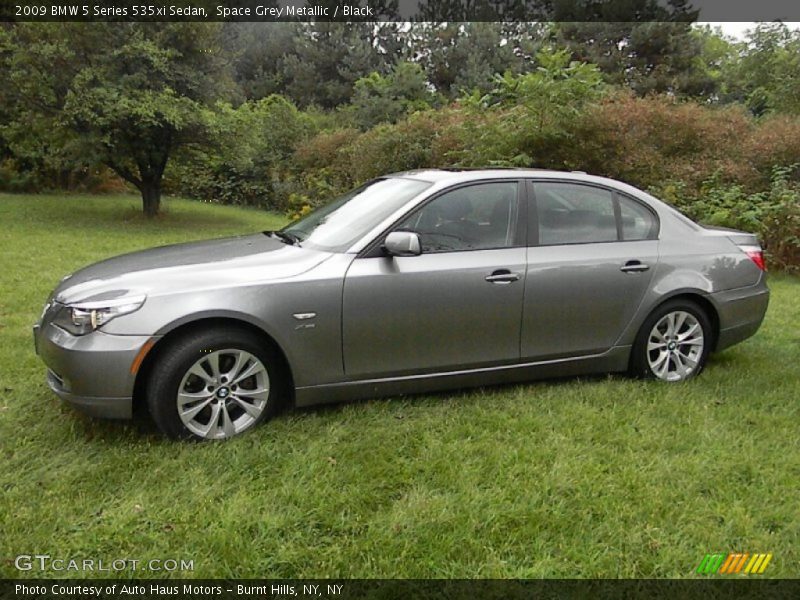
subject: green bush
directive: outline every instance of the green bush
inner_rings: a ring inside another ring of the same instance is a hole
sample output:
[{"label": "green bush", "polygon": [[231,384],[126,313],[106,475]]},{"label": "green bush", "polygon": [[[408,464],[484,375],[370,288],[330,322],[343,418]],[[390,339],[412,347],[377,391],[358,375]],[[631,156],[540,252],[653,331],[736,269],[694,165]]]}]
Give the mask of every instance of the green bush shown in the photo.
[{"label": "green bush", "polygon": [[[188,146],[170,165],[164,187],[169,192],[222,203],[260,206],[298,217],[365,181],[395,171],[435,167],[521,166],[585,171],[618,179],[649,190],[700,222],[752,231],[760,236],[772,268],[800,269],[800,119],[780,114],[755,119],[739,106],[714,108],[660,96],[640,98],[602,88],[593,66],[565,62],[556,55],[535,73],[497,77],[492,93],[467,95],[448,107],[417,111],[393,123],[381,123],[364,131],[343,125],[330,113],[300,111],[281,95],[235,106],[220,103],[214,112],[209,133],[212,142],[201,150]],[[32,163],[8,156],[0,162],[0,190],[33,192],[51,189],[118,191],[121,181],[106,169]]]},{"label": "green bush", "polygon": [[43,184],[41,174],[35,171],[27,169],[21,169],[17,161],[12,158],[8,158],[0,162],[0,190],[13,193],[26,192],[37,192],[42,191],[46,188]]},{"label": "green bush", "polygon": [[538,67],[534,72],[516,75],[509,73],[495,76],[495,88],[486,95],[470,94],[461,98],[461,104],[469,115],[460,132],[461,148],[451,151],[450,156],[458,166],[540,167],[563,168],[567,166],[561,158],[559,149],[574,141],[570,124],[581,114],[586,106],[602,97],[605,91],[597,66],[570,60],[568,52],[540,51],[536,56]]},{"label": "green bush", "polygon": [[634,97],[628,93],[615,93],[590,106],[569,125],[573,142],[555,150],[571,168],[620,179],[643,188],[661,184],[665,181],[680,181],[696,191],[705,180],[717,174],[727,181],[738,182],[752,190],[761,189],[769,182],[769,171],[763,174],[756,171],[746,155],[747,142],[758,128],[758,123],[741,107],[708,107],[692,102],[681,102],[664,96]]},{"label": "green bush", "polygon": [[127,189],[127,185],[113,172],[102,166],[66,166],[57,169],[43,164],[11,158],[0,160],[0,191],[14,193],[39,193],[54,190],[64,190],[72,192],[106,193],[111,192],[115,193]]},{"label": "green bush", "polygon": [[314,130],[314,117],[300,111],[289,101],[279,95],[273,95],[256,102],[247,102],[235,108],[227,104],[218,104],[210,132],[212,138],[210,146],[200,150],[191,148],[179,155],[167,174],[167,189],[175,193],[226,204],[248,205],[280,209],[285,199],[276,193],[276,183],[295,147],[309,137]]},{"label": "green bush", "polygon": [[307,214],[316,208],[325,204],[349,189],[349,186],[341,186],[337,187],[331,184],[329,178],[323,173],[311,173],[296,175],[288,174],[280,181],[276,183],[276,195],[283,200],[281,206],[283,210],[290,219],[295,219]]},{"label": "green bush", "polygon": [[356,127],[366,130],[380,123],[393,123],[405,115],[430,108],[437,101],[437,97],[429,88],[425,73],[419,64],[407,62],[400,62],[394,66],[388,75],[373,73],[356,81],[351,103],[340,109],[339,113],[351,120]]},{"label": "green bush", "polygon": [[[627,93],[607,93],[595,81],[594,70],[556,62],[550,72],[498,78],[492,94],[467,96],[452,106],[418,112],[394,124],[382,124],[363,132],[349,128],[322,132],[300,145],[291,158],[279,184],[289,214],[295,215],[367,180],[394,171],[431,167],[515,166],[578,170],[619,179],[653,192],[699,221],[753,231],[761,237],[772,266],[782,268],[800,265],[798,250],[797,167],[775,169],[775,165],[800,163],[800,119],[784,116],[755,119],[739,106],[713,108],[660,96],[636,98]],[[582,81],[577,83],[564,78],[567,68]]]},{"label": "green bush", "polygon": [[[344,128],[320,133],[298,147],[291,161],[291,180],[296,184],[306,177],[313,181],[319,179],[326,181],[331,190],[342,192],[375,177],[398,171],[431,167],[453,166],[452,150],[462,147],[458,137],[465,120],[463,111],[450,107],[438,110],[429,110],[415,113],[395,124],[381,124],[363,133],[353,128]],[[315,193],[312,189],[308,194],[314,198]],[[320,189],[320,185],[315,182],[314,187]]]},{"label": "green bush", "polygon": [[796,170],[796,166],[774,168],[768,190],[749,194],[741,184],[725,183],[717,176],[705,181],[698,192],[689,191],[683,182],[673,182],[651,190],[655,195],[674,205],[695,220],[704,224],[728,227],[755,233],[759,236],[771,267],[795,271],[800,265],[800,185],[790,180],[790,174]]}]

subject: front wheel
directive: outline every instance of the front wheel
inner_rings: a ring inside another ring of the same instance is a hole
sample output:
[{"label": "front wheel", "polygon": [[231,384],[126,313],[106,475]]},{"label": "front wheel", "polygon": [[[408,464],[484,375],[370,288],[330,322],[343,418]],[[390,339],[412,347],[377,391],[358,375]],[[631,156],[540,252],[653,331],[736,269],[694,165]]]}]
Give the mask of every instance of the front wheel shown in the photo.
[{"label": "front wheel", "polygon": [[147,399],[150,412],[158,427],[170,437],[204,440],[216,440],[230,438],[247,430],[274,414],[277,404],[278,382],[280,374],[274,352],[256,336],[246,331],[218,329],[194,332],[176,341],[161,352],[150,376],[147,387]]},{"label": "front wheel", "polygon": [[705,365],[711,347],[712,335],[711,323],[704,310],[693,301],[679,300],[669,301],[654,311],[643,324],[632,349],[631,370],[634,375],[647,378],[654,378],[669,382],[684,381],[699,374]]}]

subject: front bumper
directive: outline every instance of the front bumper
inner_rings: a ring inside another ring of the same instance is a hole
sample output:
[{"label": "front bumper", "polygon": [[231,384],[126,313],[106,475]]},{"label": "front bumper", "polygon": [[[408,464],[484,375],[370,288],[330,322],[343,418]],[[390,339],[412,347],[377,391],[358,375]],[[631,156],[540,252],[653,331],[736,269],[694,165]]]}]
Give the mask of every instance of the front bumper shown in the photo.
[{"label": "front bumper", "polygon": [[128,336],[112,335],[97,331],[84,336],[74,336],[49,323],[34,327],[36,351],[48,367],[47,382],[52,391],[65,401],[92,416],[105,418],[126,419],[132,416],[132,401],[136,373],[130,370],[138,353],[151,338],[146,336]]},{"label": "front bumper", "polygon": [[93,417],[112,419],[130,419],[132,415],[132,397],[120,398],[90,397],[78,396],[64,390],[62,378],[48,368],[47,375],[47,383],[51,390],[62,400],[72,405],[82,412]]}]

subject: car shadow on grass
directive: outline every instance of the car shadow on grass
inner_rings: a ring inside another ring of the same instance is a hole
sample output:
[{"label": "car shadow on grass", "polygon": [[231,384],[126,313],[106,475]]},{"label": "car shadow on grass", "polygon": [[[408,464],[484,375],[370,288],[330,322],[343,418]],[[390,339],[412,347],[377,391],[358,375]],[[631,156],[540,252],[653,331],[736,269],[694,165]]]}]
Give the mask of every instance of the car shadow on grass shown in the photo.
[{"label": "car shadow on grass", "polygon": [[567,386],[579,383],[591,383],[632,380],[624,374],[599,373],[578,376],[574,375],[539,379],[522,382],[503,383],[481,386],[460,387],[445,390],[403,394],[398,394],[343,401],[306,407],[295,407],[284,410],[282,414],[309,415],[330,415],[359,405],[377,404],[385,406],[397,405],[407,407],[437,406],[467,400],[483,401],[499,395],[516,396],[526,392],[534,393],[536,389]]},{"label": "car shadow on grass", "polygon": [[155,442],[169,441],[158,429],[146,410],[135,410],[132,419],[106,419],[89,416],[74,407],[62,402],[59,411],[62,418],[72,420],[72,425],[80,438],[87,442],[101,441],[110,443],[121,442]]},{"label": "car shadow on grass", "polygon": [[[423,393],[383,396],[304,407],[285,406],[271,420],[283,421],[295,418],[327,418],[355,407],[368,411],[369,407],[406,409],[415,407],[436,406],[472,399],[479,401],[490,395],[513,393],[517,390],[526,390],[544,385],[565,385],[578,381],[597,381],[608,380],[612,376],[600,374],[595,376],[567,377],[521,383],[498,384],[490,386],[472,387]],[[70,419],[79,437],[86,442],[102,441],[107,443],[126,442],[171,443],[169,439],[162,434],[150,417],[147,407],[139,403],[135,404],[132,418],[128,420],[105,419],[92,417],[69,405],[59,401],[57,410],[64,419]]]}]

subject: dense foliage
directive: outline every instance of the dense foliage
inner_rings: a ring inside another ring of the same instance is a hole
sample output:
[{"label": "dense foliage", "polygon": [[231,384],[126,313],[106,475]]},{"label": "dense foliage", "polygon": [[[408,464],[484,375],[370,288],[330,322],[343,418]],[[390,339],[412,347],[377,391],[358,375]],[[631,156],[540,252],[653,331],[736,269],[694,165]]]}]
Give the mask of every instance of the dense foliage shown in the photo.
[{"label": "dense foliage", "polygon": [[758,25],[743,43],[730,40],[710,28],[691,25],[695,15],[679,2],[670,4],[669,24],[648,22],[660,8],[650,5],[632,22],[503,23],[260,24],[164,25],[107,24],[88,27],[62,24],[16,25],[0,30],[0,63],[8,84],[0,88],[0,189],[25,192],[56,188],[99,190],[120,189],[120,177],[141,189],[146,212],[156,213],[160,190],[222,203],[263,206],[297,216],[369,178],[393,171],[424,167],[538,167],[579,170],[618,178],[656,193],[697,219],[759,232],[775,265],[798,266],[798,169],[800,150],[800,35],[778,23]]},{"label": "dense foliage", "polygon": [[9,115],[1,130],[12,155],[29,161],[78,167],[104,165],[142,192],[144,213],[155,216],[159,209],[162,177],[173,152],[183,146],[201,143],[213,117],[208,105],[223,93],[224,79],[215,25],[166,23],[152,24],[128,23],[96,23],[90,27],[50,23],[20,25],[2,32],[1,38],[7,82],[3,100]]}]

